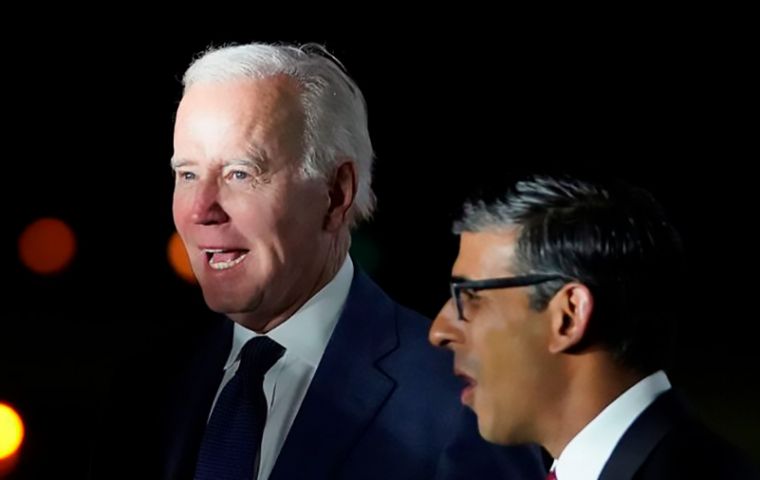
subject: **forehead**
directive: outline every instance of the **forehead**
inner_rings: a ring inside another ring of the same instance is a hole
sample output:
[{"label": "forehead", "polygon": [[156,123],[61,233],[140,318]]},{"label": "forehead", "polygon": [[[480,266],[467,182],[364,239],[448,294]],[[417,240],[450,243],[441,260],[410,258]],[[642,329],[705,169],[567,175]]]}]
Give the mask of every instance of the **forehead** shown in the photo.
[{"label": "forehead", "polygon": [[175,156],[199,159],[242,155],[251,150],[259,151],[266,158],[299,156],[305,116],[300,101],[299,88],[294,79],[284,76],[259,79],[242,79],[202,82],[189,87],[180,103],[176,119],[174,134]]},{"label": "forehead", "polygon": [[201,135],[213,129],[216,135],[238,133],[249,134],[279,132],[283,134],[297,132],[303,127],[304,114],[300,99],[299,88],[294,79],[284,76],[278,76],[261,79],[240,79],[203,82],[190,86],[182,98],[177,113],[175,132]]},{"label": "forehead", "polygon": [[512,274],[512,265],[519,233],[518,228],[506,228],[501,230],[478,232],[465,232],[461,234],[459,253],[453,268],[453,275],[472,279],[498,277]]},{"label": "forehead", "polygon": [[204,81],[191,85],[185,92],[180,104],[179,113],[189,110],[215,110],[226,107],[231,110],[251,111],[296,110],[300,107],[300,88],[294,78],[283,75],[257,79],[245,78],[211,81]]}]

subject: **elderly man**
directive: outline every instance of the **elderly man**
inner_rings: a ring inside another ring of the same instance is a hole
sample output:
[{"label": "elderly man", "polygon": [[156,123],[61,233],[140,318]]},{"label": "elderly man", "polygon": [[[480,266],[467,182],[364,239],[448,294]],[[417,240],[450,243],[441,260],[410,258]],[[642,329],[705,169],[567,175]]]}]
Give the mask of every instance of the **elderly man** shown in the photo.
[{"label": "elderly man", "polygon": [[176,114],[172,167],[175,172],[174,219],[209,308],[226,316],[215,323],[185,360],[174,359],[158,415],[150,416],[160,429],[146,451],[140,478],[253,479],[390,479],[465,478],[472,473],[515,478],[542,478],[537,457],[530,448],[499,452],[478,438],[473,421],[469,427],[457,398],[458,384],[448,373],[446,357],[425,343],[428,321],[394,302],[355,266],[348,255],[351,227],[371,214],[375,200],[370,186],[373,156],[363,94],[341,66],[321,48],[249,44],[206,52],[184,74],[184,93]]}]

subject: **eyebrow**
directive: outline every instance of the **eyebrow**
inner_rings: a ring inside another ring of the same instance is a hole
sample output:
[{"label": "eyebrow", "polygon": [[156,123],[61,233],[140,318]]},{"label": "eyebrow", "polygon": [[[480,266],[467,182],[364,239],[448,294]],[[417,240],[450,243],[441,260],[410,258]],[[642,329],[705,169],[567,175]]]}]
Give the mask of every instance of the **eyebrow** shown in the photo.
[{"label": "eyebrow", "polygon": [[[223,168],[232,165],[238,165],[251,166],[258,169],[262,172],[266,172],[266,167],[268,163],[266,154],[263,149],[260,148],[252,142],[246,146],[245,156],[243,157],[221,163]],[[173,170],[182,167],[195,164],[196,162],[192,160],[183,158],[178,158],[173,156],[170,160],[170,165]]]},{"label": "eyebrow", "polygon": [[[265,171],[266,161],[262,156],[252,156],[248,158],[239,158],[223,162],[221,165],[224,168],[230,166],[248,166],[262,170],[260,171]],[[189,165],[193,165],[197,163],[192,160],[172,157],[170,161],[171,168],[174,170]]]},{"label": "eyebrow", "polygon": [[223,168],[231,166],[247,166],[261,169],[262,171],[266,163],[262,158],[253,157],[251,158],[240,158],[227,161],[223,162],[222,165]]},{"label": "eyebrow", "polygon": [[170,165],[173,170],[175,170],[178,168],[194,163],[191,160],[174,157],[173,156],[170,160]]}]

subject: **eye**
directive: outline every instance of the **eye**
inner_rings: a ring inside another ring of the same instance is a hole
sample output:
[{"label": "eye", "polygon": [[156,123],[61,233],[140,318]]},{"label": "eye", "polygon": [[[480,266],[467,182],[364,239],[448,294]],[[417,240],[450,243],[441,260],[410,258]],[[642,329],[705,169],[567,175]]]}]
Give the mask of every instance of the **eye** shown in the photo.
[{"label": "eye", "polygon": [[255,177],[253,173],[245,169],[229,169],[224,172],[225,181],[229,182],[247,184],[251,183]]},{"label": "eye", "polygon": [[183,182],[191,181],[196,179],[196,177],[195,173],[188,171],[176,171],[176,179],[178,180],[185,181]]}]

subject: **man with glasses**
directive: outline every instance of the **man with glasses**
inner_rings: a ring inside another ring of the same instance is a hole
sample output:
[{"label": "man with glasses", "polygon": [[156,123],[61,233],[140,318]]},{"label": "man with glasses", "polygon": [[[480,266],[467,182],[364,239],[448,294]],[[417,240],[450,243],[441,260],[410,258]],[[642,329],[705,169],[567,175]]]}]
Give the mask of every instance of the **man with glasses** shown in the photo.
[{"label": "man with glasses", "polygon": [[436,318],[428,335],[433,344],[454,351],[455,372],[466,382],[460,399],[477,413],[480,435],[492,442],[505,445],[539,442],[555,458],[548,479],[756,478],[757,473],[737,451],[707,431],[685,408],[671,387],[664,369],[679,305],[676,286],[683,280],[680,238],[656,202],[646,191],[621,184],[596,183],[568,177],[537,176],[517,183],[495,202],[480,201],[466,205],[463,219],[455,224],[455,233],[461,234],[459,254],[453,267],[450,299]]}]

